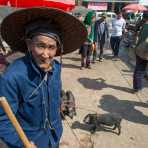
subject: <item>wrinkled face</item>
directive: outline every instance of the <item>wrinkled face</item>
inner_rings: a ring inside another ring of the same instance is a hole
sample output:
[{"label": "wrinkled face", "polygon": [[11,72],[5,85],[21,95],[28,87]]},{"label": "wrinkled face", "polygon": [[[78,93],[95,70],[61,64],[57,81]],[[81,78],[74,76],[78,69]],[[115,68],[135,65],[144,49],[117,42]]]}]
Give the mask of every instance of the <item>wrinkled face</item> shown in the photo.
[{"label": "wrinkled face", "polygon": [[42,35],[38,35],[36,36],[31,39],[27,39],[26,41],[28,49],[32,53],[33,57],[34,58],[36,63],[42,70],[46,71],[47,68],[48,70],[49,65],[50,65],[53,58],[56,54],[57,48],[57,42],[52,38],[45,36]]}]

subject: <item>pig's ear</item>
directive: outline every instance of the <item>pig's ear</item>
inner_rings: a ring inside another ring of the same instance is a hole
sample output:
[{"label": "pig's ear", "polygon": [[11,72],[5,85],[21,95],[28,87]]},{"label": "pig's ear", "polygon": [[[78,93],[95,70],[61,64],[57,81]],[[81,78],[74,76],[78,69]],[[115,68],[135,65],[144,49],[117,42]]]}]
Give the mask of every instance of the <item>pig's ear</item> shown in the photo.
[{"label": "pig's ear", "polygon": [[89,114],[85,116],[83,121],[84,123],[88,123],[90,120],[90,115]]},{"label": "pig's ear", "polygon": [[74,116],[72,112],[70,114],[69,112],[69,116],[72,120],[73,119],[73,115]]},{"label": "pig's ear", "polygon": [[86,119],[88,115],[86,115],[83,120],[84,124],[86,121]]}]

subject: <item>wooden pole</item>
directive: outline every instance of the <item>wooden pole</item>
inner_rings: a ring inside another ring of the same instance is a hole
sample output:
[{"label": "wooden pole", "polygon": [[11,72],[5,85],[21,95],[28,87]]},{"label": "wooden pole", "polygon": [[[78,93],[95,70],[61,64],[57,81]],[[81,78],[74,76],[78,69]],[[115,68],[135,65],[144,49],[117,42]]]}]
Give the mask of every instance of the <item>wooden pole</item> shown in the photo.
[{"label": "wooden pole", "polygon": [[9,119],[13,125],[17,132],[25,147],[26,148],[31,148],[31,145],[23,130],[17,120],[10,107],[5,97],[0,97],[0,104],[3,108]]}]

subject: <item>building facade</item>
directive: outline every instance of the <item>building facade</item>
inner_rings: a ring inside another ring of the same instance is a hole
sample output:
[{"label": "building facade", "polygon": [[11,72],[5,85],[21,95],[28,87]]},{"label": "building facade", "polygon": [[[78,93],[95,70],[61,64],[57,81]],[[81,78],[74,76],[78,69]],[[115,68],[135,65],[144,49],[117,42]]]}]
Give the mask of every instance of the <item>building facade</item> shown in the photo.
[{"label": "building facade", "polygon": [[[113,11],[118,9],[119,10],[120,10],[126,5],[130,3],[139,3],[140,0],[87,0],[83,0],[83,1],[82,5],[86,6],[88,8],[99,11],[104,11],[102,10],[107,11]],[[140,1],[144,1],[145,0],[142,0]],[[148,0],[146,0],[145,1],[147,1],[148,1]]]},{"label": "building facade", "polygon": [[139,3],[143,5],[148,7],[148,0],[139,0]]}]

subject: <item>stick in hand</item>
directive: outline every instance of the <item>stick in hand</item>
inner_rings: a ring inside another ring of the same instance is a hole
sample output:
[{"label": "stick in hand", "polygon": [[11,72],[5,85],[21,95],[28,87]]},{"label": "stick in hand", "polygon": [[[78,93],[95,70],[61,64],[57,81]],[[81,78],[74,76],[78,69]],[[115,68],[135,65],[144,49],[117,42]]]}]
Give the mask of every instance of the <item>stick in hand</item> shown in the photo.
[{"label": "stick in hand", "polygon": [[0,97],[0,103],[8,117],[11,122],[16,130],[19,136],[23,143],[25,148],[32,148],[32,145],[29,141],[20,125],[17,120],[10,107],[5,97]]}]

